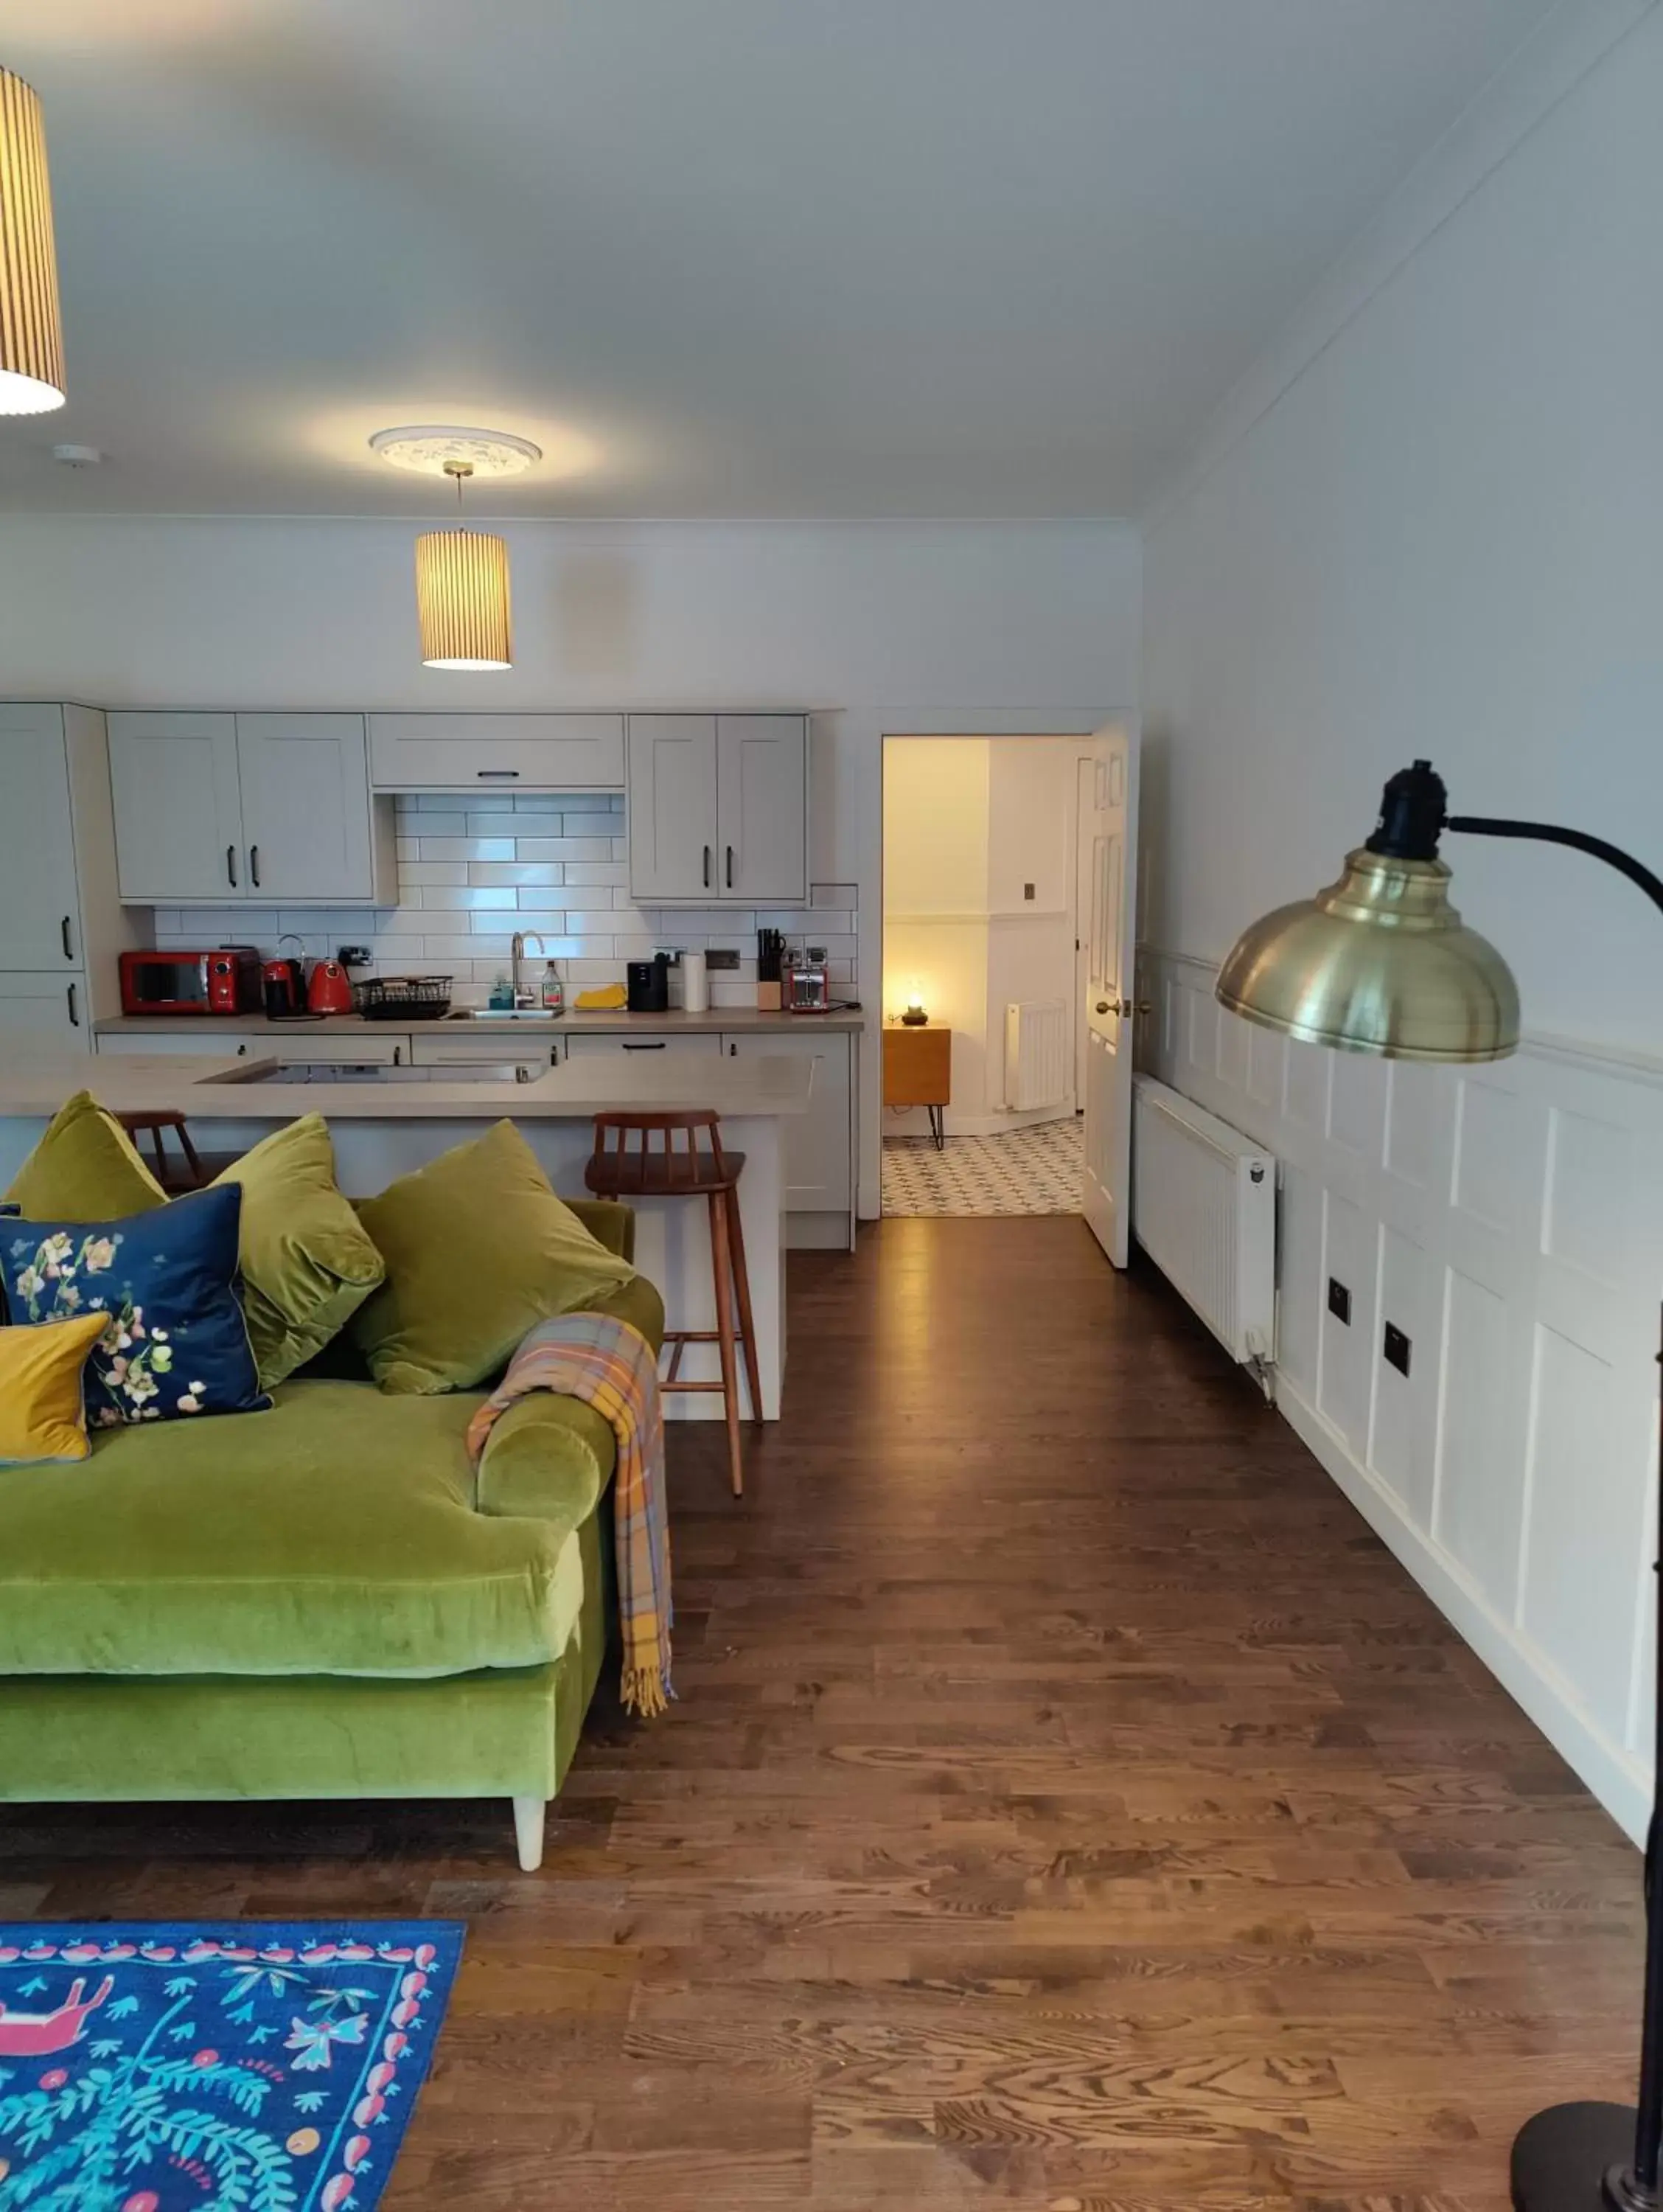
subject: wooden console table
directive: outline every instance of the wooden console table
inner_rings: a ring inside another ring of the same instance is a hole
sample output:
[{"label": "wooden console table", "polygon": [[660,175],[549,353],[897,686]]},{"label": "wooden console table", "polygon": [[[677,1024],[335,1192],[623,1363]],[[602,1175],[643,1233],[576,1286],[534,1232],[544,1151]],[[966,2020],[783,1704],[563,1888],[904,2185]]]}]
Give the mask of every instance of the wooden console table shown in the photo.
[{"label": "wooden console table", "polygon": [[926,1108],[937,1150],[944,1149],[944,1108],[951,1101],[951,1030],[933,1025],[907,1026],[895,1024],[883,1030],[883,1102],[886,1108]]}]

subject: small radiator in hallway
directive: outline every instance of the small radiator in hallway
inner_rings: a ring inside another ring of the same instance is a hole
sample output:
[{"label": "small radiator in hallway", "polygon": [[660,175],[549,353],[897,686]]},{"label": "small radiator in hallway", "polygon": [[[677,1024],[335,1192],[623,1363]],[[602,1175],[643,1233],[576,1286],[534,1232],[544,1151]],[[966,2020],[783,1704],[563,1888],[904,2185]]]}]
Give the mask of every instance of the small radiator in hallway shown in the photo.
[{"label": "small radiator in hallway", "polygon": [[1276,1347],[1276,1161],[1274,1156],[1177,1091],[1141,1073],[1134,1078],[1132,1146],[1132,1228],[1136,1238],[1237,1362],[1264,1370],[1274,1361]]},{"label": "small radiator in hallway", "polygon": [[1070,1062],[1071,1041],[1065,1003],[1059,999],[1007,1003],[1005,1020],[1004,1103],[1006,1111],[1024,1111],[1065,1103],[1073,1094]]}]

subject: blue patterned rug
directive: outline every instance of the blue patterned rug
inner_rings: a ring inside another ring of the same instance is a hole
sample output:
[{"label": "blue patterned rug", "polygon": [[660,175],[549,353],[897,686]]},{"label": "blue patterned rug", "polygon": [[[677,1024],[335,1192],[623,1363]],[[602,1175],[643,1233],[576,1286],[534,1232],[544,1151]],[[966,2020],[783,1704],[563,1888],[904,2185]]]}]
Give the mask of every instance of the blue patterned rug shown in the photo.
[{"label": "blue patterned rug", "polygon": [[0,1923],[0,2212],[368,2212],[379,2200],[428,2065],[462,1948],[460,1923],[372,1922],[346,1923]]}]

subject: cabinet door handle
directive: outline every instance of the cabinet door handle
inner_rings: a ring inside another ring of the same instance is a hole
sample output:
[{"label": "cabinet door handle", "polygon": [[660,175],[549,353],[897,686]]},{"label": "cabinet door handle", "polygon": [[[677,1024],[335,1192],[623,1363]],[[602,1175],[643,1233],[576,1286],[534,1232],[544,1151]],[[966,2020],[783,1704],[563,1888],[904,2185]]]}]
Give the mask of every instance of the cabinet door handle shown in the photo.
[{"label": "cabinet door handle", "polygon": [[625,1042],[621,1048],[627,1052],[655,1051],[666,1049],[666,1041],[659,1040],[654,1042]]},{"label": "cabinet door handle", "polygon": [[228,845],[226,855],[228,882],[232,887],[236,888],[238,884],[234,845]]},{"label": "cabinet door handle", "polygon": [[393,1066],[402,1066],[402,1046],[395,1045],[393,1054]]},{"label": "cabinet door handle", "polygon": [[725,850],[725,883],[727,888],[732,889],[734,882],[734,849],[730,844]]},{"label": "cabinet door handle", "polygon": [[518,780],[520,771],[506,769],[483,769],[476,770],[476,780]]},{"label": "cabinet door handle", "polygon": [[63,917],[61,924],[61,935],[64,955],[66,960],[72,962],[74,957],[71,937],[71,917],[67,915]]},{"label": "cabinet door handle", "polygon": [[702,879],[704,887],[707,889],[711,886],[712,848],[707,844],[703,848]]},{"label": "cabinet door handle", "polygon": [[66,987],[66,999],[69,1019],[71,1026],[77,1029],[81,1026],[78,1008],[76,986],[72,982]]},{"label": "cabinet door handle", "polygon": [[259,853],[258,843],[251,844],[249,855],[252,883],[255,889],[260,888]]}]

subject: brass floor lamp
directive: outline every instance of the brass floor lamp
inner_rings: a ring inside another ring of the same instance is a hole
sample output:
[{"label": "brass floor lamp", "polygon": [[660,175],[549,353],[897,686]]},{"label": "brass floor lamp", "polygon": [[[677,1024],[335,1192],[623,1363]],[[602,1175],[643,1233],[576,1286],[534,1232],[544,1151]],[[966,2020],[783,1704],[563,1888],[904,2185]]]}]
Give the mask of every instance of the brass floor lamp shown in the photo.
[{"label": "brass floor lamp", "polygon": [[[1519,1041],[1519,997],[1512,975],[1496,949],[1462,922],[1448,899],[1450,870],[1438,857],[1438,836],[1445,830],[1559,843],[1591,854],[1621,872],[1663,910],[1663,880],[1612,844],[1575,830],[1531,822],[1448,815],[1445,785],[1427,761],[1417,761],[1386,784],[1378,824],[1364,845],[1348,854],[1342,878],[1309,900],[1283,907],[1249,927],[1221,968],[1216,995],[1230,1012],[1304,1042],[1389,1057],[1452,1064],[1492,1060],[1511,1054]],[[1659,2159],[1663,2145],[1663,1907],[1659,1865],[1663,1834],[1655,1796],[1644,1865],[1647,1946],[1638,2108],[1595,2102],[1567,2103],[1535,2114],[1518,2134],[1511,2156],[1514,2212],[1663,2212]],[[1663,1778],[1663,1640],[1660,1640],[1654,1772]]]}]

